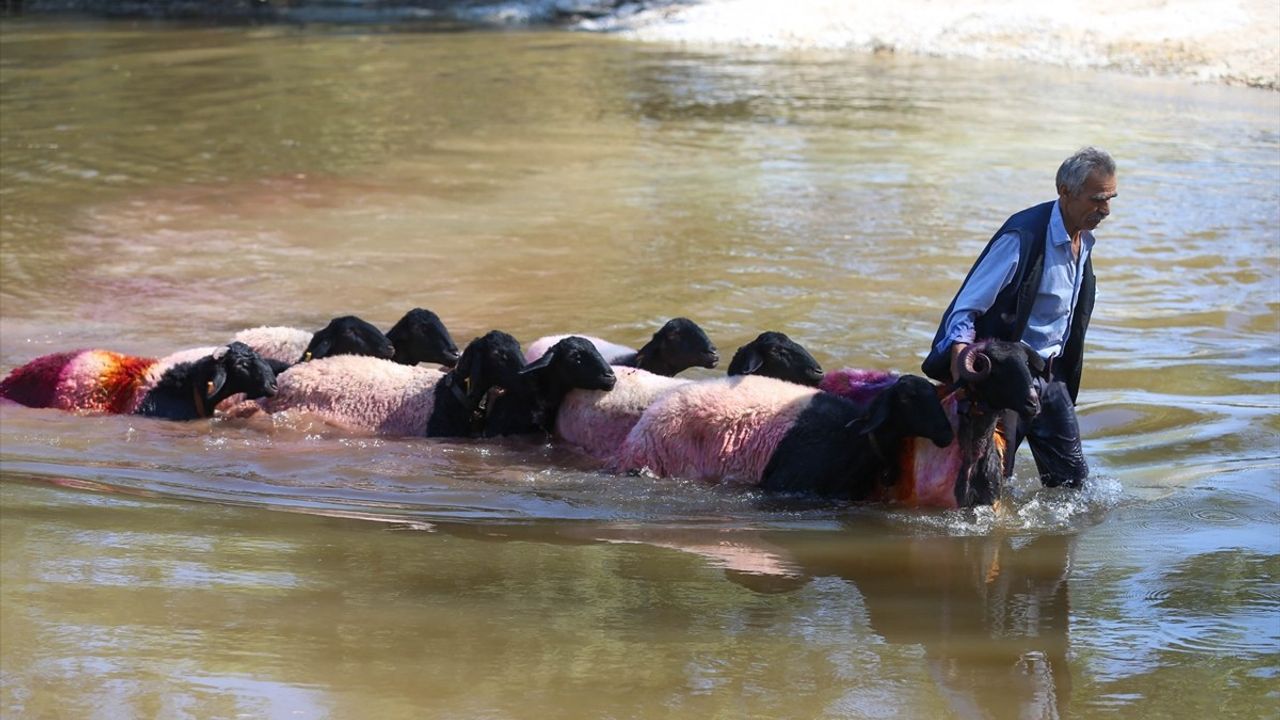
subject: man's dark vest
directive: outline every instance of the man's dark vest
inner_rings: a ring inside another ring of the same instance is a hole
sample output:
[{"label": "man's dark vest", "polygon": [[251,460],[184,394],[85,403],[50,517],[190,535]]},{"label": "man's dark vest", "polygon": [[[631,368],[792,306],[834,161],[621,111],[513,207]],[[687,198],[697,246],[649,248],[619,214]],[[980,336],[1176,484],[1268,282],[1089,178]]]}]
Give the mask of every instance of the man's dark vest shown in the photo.
[{"label": "man's dark vest", "polygon": [[[1046,240],[1054,203],[1050,201],[1016,213],[996,232],[974,264],[965,280],[966,285],[996,239],[1009,232],[1017,232],[1020,240],[1019,260],[1015,276],[999,293],[990,309],[975,320],[976,339],[1021,340],[1042,280]],[[1052,369],[1053,379],[1065,381],[1073,402],[1077,396],[1083,363],[1083,344],[1095,300],[1095,280],[1091,254],[1084,267],[1082,281],[1067,342],[1060,356],[1054,359]],[[946,322],[956,302],[954,298],[944,314],[922,369],[927,376],[941,382],[951,382],[949,349],[937,350],[946,332]]]}]

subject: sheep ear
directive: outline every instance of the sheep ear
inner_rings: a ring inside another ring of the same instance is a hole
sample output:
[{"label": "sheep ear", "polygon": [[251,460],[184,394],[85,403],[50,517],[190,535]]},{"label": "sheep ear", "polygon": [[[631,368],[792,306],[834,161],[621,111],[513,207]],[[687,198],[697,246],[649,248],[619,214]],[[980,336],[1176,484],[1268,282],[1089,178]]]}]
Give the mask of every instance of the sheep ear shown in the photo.
[{"label": "sheep ear", "polygon": [[211,378],[207,380],[205,390],[206,394],[206,398],[211,398],[223,389],[226,383],[227,377],[226,369],[220,363],[214,365]]},{"label": "sheep ear", "polygon": [[538,371],[549,366],[553,360],[554,350],[549,350],[536,360],[524,366],[517,374],[523,375]]},{"label": "sheep ear", "polygon": [[727,374],[732,375],[749,375],[757,373],[763,366],[763,358],[760,352],[756,349],[752,349],[745,354],[740,359],[736,358],[734,363],[729,369]]},{"label": "sheep ear", "polygon": [[894,386],[887,388],[873,401],[868,409],[867,414],[848,423],[846,427],[861,435],[866,435],[878,429],[888,421],[891,403],[888,394],[894,392]]}]

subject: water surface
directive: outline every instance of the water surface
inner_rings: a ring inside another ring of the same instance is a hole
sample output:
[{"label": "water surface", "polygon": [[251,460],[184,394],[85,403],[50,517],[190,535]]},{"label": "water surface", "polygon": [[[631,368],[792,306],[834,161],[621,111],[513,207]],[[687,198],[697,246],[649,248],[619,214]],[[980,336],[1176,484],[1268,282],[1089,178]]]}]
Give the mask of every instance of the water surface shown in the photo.
[{"label": "water surface", "polygon": [[221,340],[260,323],[319,328],[332,316],[355,312],[386,329],[411,306],[436,310],[461,342],[498,327],[527,342],[545,334],[579,330],[637,346],[670,316],[694,317],[726,354],[764,329],[785,330],[825,365],[915,370],[940,314],[988,235],[1011,212],[1052,197],[1056,164],[1083,143],[1102,145],[1120,162],[1120,193],[1095,249],[1099,288],[1080,403],[1091,482],[1083,494],[1038,489],[1028,454],[1000,511],[931,512],[779,502],[740,490],[604,474],[569,450],[533,439],[491,443],[352,437],[304,418],[180,423],[0,407],[0,713],[17,717],[898,717],[1271,717],[1280,705],[1280,173],[1280,97],[1273,93],[993,63],[815,53],[699,52],[576,34],[355,32],[323,28],[204,28],[18,20],[0,24],[0,370],[48,352],[95,346],[152,356]]}]

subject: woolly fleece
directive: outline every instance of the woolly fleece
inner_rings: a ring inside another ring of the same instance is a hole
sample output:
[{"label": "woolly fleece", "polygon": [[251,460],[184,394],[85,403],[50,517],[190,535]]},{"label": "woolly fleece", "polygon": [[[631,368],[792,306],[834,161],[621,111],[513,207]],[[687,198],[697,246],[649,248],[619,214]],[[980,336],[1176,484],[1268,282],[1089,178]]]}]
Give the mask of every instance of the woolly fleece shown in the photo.
[{"label": "woolly fleece", "polygon": [[755,485],[761,482],[766,467],[783,438],[819,390],[765,377],[753,376],[735,376],[691,383],[674,388],[657,399],[644,413],[628,435],[612,465],[618,471],[647,470],[659,476],[673,476],[707,480],[720,480]]},{"label": "woolly fleece", "polygon": [[197,360],[211,352],[211,348],[199,354],[194,350],[180,352],[159,359],[126,355],[104,350],[84,350],[41,356],[13,370],[0,384],[0,396],[30,407],[47,407],[70,411],[82,411],[117,414],[133,414],[166,371],[178,364]]},{"label": "woolly fleece", "polygon": [[270,413],[289,411],[315,414],[332,424],[348,430],[394,436],[424,436],[434,407],[435,385],[445,376],[442,371],[422,367],[401,365],[388,360],[364,356],[340,355],[295,365],[278,376],[276,396],[259,400],[260,408]]},{"label": "woolly fleece", "polygon": [[238,331],[231,340],[241,342],[249,346],[263,358],[291,364],[299,361],[309,344],[313,336],[311,332],[291,327],[277,326],[262,326]]},{"label": "woolly fleece", "polygon": [[599,460],[608,460],[614,456],[645,410],[663,393],[691,382],[658,375],[635,368],[620,366],[611,366],[617,381],[611,391],[585,390],[573,390],[566,394],[558,411],[555,430],[558,437]]}]

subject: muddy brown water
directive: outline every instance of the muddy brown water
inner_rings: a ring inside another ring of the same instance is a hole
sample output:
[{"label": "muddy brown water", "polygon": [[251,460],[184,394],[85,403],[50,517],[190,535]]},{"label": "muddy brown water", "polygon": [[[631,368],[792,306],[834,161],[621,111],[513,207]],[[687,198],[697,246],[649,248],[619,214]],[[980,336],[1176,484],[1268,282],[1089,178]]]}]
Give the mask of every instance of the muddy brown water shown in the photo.
[{"label": "muddy brown water", "polygon": [[207,28],[18,20],[0,23],[0,371],[44,353],[88,346],[151,355],[222,341],[236,330],[268,323],[316,329],[335,314],[357,313],[385,328],[414,305],[436,310],[461,342],[498,327],[527,342],[545,334],[580,330],[636,346],[672,315],[694,317],[727,355],[764,329],[785,330],[825,365],[915,370],[939,315],[989,233],[1012,211],[1051,198],[1056,163],[1085,142],[1107,147],[1120,163],[1120,194],[1095,248],[1099,289],[1079,410],[1094,477],[1082,494],[1038,489],[1026,449],[1001,510],[943,512],[789,503],[698,483],[605,475],[568,450],[536,439],[489,443],[350,437],[309,420],[168,422],[0,407],[0,712],[6,717],[533,718],[1274,717],[1280,700],[1280,94],[1006,64],[883,56],[690,50],[563,33],[406,33],[312,27]]}]

